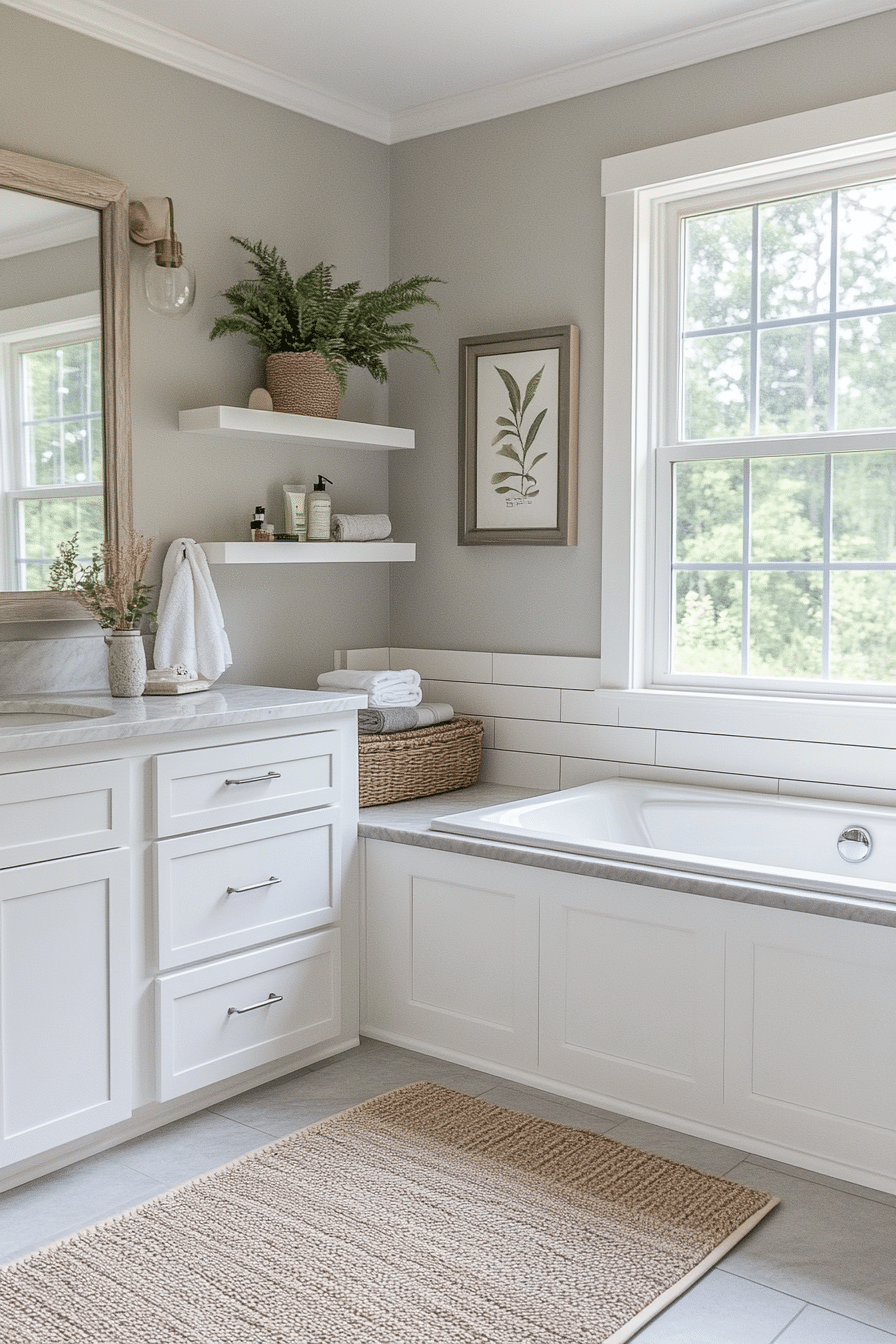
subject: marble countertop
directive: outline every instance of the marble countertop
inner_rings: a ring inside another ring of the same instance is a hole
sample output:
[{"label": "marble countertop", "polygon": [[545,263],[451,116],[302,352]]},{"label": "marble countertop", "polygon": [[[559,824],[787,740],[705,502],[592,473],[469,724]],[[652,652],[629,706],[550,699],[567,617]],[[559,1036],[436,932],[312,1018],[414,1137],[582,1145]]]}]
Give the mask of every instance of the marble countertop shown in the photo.
[{"label": "marble countertop", "polygon": [[[367,695],[349,693],[221,684],[202,692],[169,696],[155,695],[133,698],[115,698],[104,692],[50,693],[0,697],[0,753],[149,736],[185,731],[330,714],[367,707]],[[28,722],[25,716],[51,713],[56,705],[81,707],[87,717],[65,716],[54,722]],[[16,710],[4,722],[4,711]]]},{"label": "marble countertop", "polygon": [[428,828],[433,818],[539,795],[542,791],[478,784],[466,789],[426,798],[361,809],[359,824],[359,836],[493,859],[501,861],[663,889],[682,891],[709,897],[790,910],[896,928],[896,904],[870,899],[808,891],[782,885],[743,881],[600,858],[596,858],[433,831]]}]

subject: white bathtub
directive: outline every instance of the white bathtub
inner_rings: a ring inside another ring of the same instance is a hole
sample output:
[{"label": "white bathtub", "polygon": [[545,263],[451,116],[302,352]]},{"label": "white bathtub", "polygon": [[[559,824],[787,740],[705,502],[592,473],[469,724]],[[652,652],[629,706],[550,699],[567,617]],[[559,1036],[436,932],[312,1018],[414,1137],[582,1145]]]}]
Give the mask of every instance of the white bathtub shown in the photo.
[{"label": "white bathtub", "polygon": [[[431,829],[467,836],[655,866],[896,902],[896,809],[627,779],[613,779],[510,803],[437,818],[431,822]],[[842,847],[849,858],[841,857],[837,844],[843,833],[858,830],[865,834],[846,840]]]}]

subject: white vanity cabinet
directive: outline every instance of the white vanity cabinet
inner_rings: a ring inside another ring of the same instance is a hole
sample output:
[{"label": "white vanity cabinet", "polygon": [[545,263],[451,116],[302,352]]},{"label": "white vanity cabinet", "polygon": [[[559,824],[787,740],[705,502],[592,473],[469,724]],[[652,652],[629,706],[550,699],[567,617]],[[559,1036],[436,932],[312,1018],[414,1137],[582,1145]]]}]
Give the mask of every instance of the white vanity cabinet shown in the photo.
[{"label": "white vanity cabinet", "polygon": [[197,696],[114,701],[108,696],[84,695],[96,717],[0,732],[0,1189],[358,1043],[357,709],[365,700],[355,695],[226,686]]},{"label": "white vanity cabinet", "polygon": [[0,776],[0,1105],[0,1165],[18,1161],[121,1120],[131,1113],[130,855],[127,849],[130,795],[128,772],[121,761],[105,761],[53,769],[18,771]]},{"label": "white vanity cabinet", "polygon": [[[317,934],[309,932],[339,923],[343,841],[340,804],[341,737],[334,729],[296,736],[159,755],[154,759],[154,798],[157,834],[187,833],[154,844],[159,968],[186,966],[160,975],[156,981],[159,1100],[166,1100],[339,1035],[340,1025],[340,928]],[[283,939],[273,948],[255,946]],[[215,958],[199,967],[188,963]]]}]

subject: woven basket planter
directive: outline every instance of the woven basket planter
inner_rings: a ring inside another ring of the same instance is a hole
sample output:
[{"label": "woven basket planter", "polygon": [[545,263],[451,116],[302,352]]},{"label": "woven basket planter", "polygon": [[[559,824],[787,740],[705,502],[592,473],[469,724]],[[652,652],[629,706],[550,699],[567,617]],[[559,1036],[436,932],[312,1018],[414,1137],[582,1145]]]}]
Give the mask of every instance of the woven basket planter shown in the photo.
[{"label": "woven basket planter", "polygon": [[451,722],[399,733],[359,736],[359,804],[363,807],[428,796],[470,786],[477,782],[481,761],[483,723],[479,719],[458,715]]},{"label": "woven basket planter", "polygon": [[341,394],[338,380],[321,355],[314,352],[283,352],[267,356],[265,368],[267,388],[272,398],[274,411],[329,418],[337,418]]}]

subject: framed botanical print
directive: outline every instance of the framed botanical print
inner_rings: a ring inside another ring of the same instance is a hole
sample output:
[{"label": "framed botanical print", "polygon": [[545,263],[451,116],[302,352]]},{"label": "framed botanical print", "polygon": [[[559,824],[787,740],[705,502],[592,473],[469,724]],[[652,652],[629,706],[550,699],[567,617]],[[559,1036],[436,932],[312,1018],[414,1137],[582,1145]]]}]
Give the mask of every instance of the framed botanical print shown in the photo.
[{"label": "framed botanical print", "polygon": [[460,339],[459,414],[460,480],[458,544],[575,545],[577,511],[578,327],[565,326]]}]

